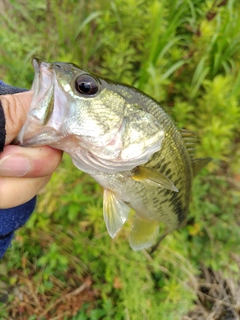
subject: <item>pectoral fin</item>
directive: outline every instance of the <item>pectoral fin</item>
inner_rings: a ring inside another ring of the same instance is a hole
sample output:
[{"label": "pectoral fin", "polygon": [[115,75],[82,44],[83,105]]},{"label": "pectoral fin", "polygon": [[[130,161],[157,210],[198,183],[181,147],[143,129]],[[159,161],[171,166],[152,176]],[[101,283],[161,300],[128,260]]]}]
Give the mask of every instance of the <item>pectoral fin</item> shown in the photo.
[{"label": "pectoral fin", "polygon": [[116,233],[120,230],[122,226],[126,221],[128,217],[128,214],[130,210],[129,206],[125,204],[122,200],[117,199],[117,198],[113,192],[107,189],[104,189],[103,210],[103,212],[104,218],[109,235],[113,238],[115,237]]},{"label": "pectoral fin", "polygon": [[158,187],[160,186],[164,188],[168,189],[172,191],[178,192],[178,190],[171,180],[168,178],[163,174],[155,170],[150,169],[142,166],[139,166],[134,169],[134,174],[131,178],[134,180],[144,183],[145,183]]},{"label": "pectoral fin", "polygon": [[138,216],[135,216],[130,235],[130,240],[129,238],[130,245],[134,251],[136,251],[149,248],[151,246],[155,243],[159,230],[159,223],[158,221],[150,220],[145,219]]}]

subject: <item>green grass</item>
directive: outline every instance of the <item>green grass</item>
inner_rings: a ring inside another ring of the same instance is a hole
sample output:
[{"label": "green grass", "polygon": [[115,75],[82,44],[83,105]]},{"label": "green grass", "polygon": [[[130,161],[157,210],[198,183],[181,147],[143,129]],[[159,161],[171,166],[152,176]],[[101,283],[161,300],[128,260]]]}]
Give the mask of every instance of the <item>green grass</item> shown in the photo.
[{"label": "green grass", "polygon": [[113,240],[108,236],[102,215],[102,190],[92,179],[74,167],[66,154],[61,165],[38,199],[37,209],[26,225],[18,231],[12,245],[0,265],[0,299],[8,292],[8,300],[0,305],[1,319],[62,319],[81,320],[108,319],[125,320],[186,319],[187,314],[193,318],[196,309],[211,315],[215,303],[225,298],[202,290],[203,284],[209,287],[217,284],[206,276],[206,270],[224,284],[222,290],[227,290],[228,280],[237,291],[227,295],[229,307],[234,313],[238,312],[233,298],[239,288],[238,281],[240,254],[240,217],[240,150],[239,146],[240,100],[240,3],[236,0],[223,1],[181,0],[140,0],[88,1],[64,0],[44,1],[12,0],[1,3],[0,50],[0,78],[13,85],[30,88],[33,79],[32,56],[37,56],[47,61],[70,61],[114,80],[136,86],[159,101],[175,120],[179,128],[184,128],[197,132],[200,138],[196,156],[210,156],[214,159],[195,180],[187,226],[167,237],[152,257],[146,252],[132,252],[127,240],[131,224],[126,225],[117,237]]}]

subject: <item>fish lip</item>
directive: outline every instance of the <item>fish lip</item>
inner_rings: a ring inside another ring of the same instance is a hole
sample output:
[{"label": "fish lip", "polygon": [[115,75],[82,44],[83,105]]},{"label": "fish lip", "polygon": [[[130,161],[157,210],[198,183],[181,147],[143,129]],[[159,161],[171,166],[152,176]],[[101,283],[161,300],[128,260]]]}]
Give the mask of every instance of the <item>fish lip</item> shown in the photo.
[{"label": "fish lip", "polygon": [[36,96],[38,94],[41,81],[41,78],[40,73],[41,75],[40,69],[40,65],[41,61],[39,59],[35,58],[32,60],[32,64],[34,68],[35,76],[34,74],[34,79],[33,81],[31,90],[34,92],[34,96]]},{"label": "fish lip", "polygon": [[32,65],[36,71],[37,66],[38,67],[39,67],[42,61],[38,58],[37,57],[33,57],[32,61]]},{"label": "fish lip", "polygon": [[38,58],[34,57],[36,58],[33,58],[32,63],[33,66],[35,71],[36,72],[38,73],[40,69],[42,64],[46,67],[50,66],[52,64],[50,63],[49,63],[42,61]]},{"label": "fish lip", "polygon": [[[39,127],[34,130],[34,134],[32,136],[31,131],[23,140],[23,137],[21,137],[17,142],[19,143],[20,141],[21,146],[26,147],[38,147],[47,145],[51,145],[53,143],[55,144],[61,141],[62,137],[60,137],[56,131],[57,130],[51,129],[53,128],[48,127],[46,132],[46,128]],[[37,130],[37,134],[36,136],[36,132]],[[44,137],[47,136],[46,138]]]},{"label": "fish lip", "polygon": [[32,63],[32,64],[34,68],[35,75],[32,87],[32,89],[37,97],[40,87],[43,83],[43,75],[45,75],[48,73],[54,74],[53,73],[53,68],[50,66],[53,64],[42,61],[41,60],[37,58],[33,58]]},{"label": "fish lip", "polygon": [[40,59],[39,59],[35,57],[34,59],[33,57],[32,64],[36,73],[37,70],[39,70],[40,64],[41,63]]},{"label": "fish lip", "polygon": [[42,72],[43,72],[41,67],[42,65],[47,66],[47,63],[44,62],[37,58],[33,58],[32,62],[32,66],[33,64],[35,74],[34,79],[32,86],[32,90],[33,90],[35,94],[33,95],[37,95],[39,93],[40,85],[42,82]]}]

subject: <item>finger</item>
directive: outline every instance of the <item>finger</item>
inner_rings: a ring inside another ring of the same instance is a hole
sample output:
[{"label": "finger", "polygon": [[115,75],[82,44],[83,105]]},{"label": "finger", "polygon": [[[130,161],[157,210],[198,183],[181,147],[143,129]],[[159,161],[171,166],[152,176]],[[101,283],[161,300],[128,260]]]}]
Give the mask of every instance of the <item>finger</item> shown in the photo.
[{"label": "finger", "polygon": [[1,103],[3,108],[6,122],[6,127],[5,125],[6,133],[6,139],[5,143],[6,145],[10,143],[17,135],[26,120],[27,113],[29,109],[31,103],[33,92],[31,91],[26,91],[28,92],[24,92],[11,95],[4,95],[0,96]]},{"label": "finger", "polygon": [[4,151],[0,155],[0,177],[24,177],[28,178],[40,177],[45,176],[51,174],[55,171],[59,164],[61,160],[62,156],[62,151],[46,146],[35,148],[27,148],[19,146],[9,145],[4,147]]},{"label": "finger", "polygon": [[50,179],[51,175],[39,178],[12,178],[6,177],[0,178],[0,209],[4,209],[14,207],[25,203],[34,197]]}]

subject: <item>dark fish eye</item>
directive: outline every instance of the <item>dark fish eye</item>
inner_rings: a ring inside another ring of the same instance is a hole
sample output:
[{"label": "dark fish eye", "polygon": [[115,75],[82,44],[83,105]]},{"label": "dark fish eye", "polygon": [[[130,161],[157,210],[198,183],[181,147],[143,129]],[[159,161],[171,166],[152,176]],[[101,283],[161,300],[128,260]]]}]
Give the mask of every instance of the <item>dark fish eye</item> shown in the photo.
[{"label": "dark fish eye", "polygon": [[88,95],[93,95],[97,93],[98,91],[99,90],[97,81],[91,76],[84,74],[85,75],[80,75],[75,81],[75,87],[77,91],[81,94]]}]

